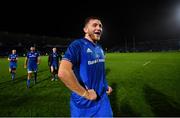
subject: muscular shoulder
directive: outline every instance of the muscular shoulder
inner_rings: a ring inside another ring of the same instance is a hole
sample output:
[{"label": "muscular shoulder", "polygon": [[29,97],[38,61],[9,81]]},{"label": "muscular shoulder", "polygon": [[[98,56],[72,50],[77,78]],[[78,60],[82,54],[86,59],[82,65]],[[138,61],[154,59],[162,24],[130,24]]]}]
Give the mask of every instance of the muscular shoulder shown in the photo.
[{"label": "muscular shoulder", "polygon": [[81,47],[83,43],[82,39],[75,39],[70,45],[70,47],[75,47],[80,48]]}]

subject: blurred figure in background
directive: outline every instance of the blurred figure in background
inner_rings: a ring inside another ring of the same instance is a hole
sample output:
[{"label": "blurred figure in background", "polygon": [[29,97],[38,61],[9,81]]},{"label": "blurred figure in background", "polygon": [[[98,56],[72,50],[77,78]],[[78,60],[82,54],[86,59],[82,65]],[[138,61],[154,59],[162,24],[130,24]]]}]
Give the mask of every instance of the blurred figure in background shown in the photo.
[{"label": "blurred figure in background", "polygon": [[8,59],[10,63],[9,66],[9,72],[11,73],[11,77],[13,81],[15,78],[17,65],[18,55],[16,54],[16,50],[12,50],[12,53],[9,55]]},{"label": "blurred figure in background", "polygon": [[40,55],[37,51],[36,53],[35,47],[31,47],[30,50],[30,52],[28,52],[26,58],[25,59],[24,68],[27,68],[28,75],[27,78],[27,88],[31,87],[30,86],[30,80],[32,76],[32,73],[34,73],[34,84],[36,84],[37,80],[37,76],[38,66],[40,63]]},{"label": "blurred figure in background", "polygon": [[50,69],[51,74],[52,76],[51,81],[57,80],[58,77],[57,77],[59,66],[61,59],[62,58],[60,54],[57,53],[57,48],[53,48],[52,51],[53,52],[49,54],[48,61],[48,65]]}]

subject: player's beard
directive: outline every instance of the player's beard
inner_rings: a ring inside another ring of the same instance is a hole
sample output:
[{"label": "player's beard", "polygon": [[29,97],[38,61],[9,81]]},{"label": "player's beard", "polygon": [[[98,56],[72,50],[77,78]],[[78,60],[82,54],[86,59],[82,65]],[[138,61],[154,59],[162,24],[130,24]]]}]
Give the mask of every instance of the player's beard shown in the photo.
[{"label": "player's beard", "polygon": [[96,33],[92,33],[90,34],[89,35],[89,36],[92,40],[96,42],[100,40],[101,35],[95,34]]}]

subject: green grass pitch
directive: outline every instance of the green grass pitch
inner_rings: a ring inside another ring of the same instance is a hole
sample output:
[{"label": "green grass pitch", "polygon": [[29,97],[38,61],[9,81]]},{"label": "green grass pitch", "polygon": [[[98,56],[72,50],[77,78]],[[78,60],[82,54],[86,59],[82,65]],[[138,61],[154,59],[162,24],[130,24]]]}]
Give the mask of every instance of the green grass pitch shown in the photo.
[{"label": "green grass pitch", "polygon": [[[106,74],[107,80],[109,84],[113,88],[113,92],[111,96],[109,96],[113,111],[114,116],[180,116],[180,72],[180,52],[164,52],[160,53],[156,52],[157,53],[110,53],[106,54]],[[35,86],[33,83],[33,80],[31,80],[31,88],[29,89],[26,88],[26,78],[27,74],[26,69],[23,69],[24,57],[19,58],[16,78],[14,82],[12,82],[10,75],[8,71],[8,64],[7,58],[0,58],[0,116],[44,116],[51,117],[70,116],[69,102],[70,92],[64,85],[61,81],[51,81],[49,69],[47,63],[47,56],[41,56],[41,63],[39,66],[38,78],[38,82]]]}]

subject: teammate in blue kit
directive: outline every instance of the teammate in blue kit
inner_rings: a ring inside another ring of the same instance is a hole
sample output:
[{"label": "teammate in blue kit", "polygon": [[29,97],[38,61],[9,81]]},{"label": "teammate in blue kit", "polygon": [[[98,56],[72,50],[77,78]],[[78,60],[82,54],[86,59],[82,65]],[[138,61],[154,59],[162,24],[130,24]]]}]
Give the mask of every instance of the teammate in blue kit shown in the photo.
[{"label": "teammate in blue kit", "polygon": [[50,71],[52,75],[52,77],[51,81],[57,80],[57,78],[58,70],[61,58],[62,58],[61,55],[60,56],[57,52],[57,50],[58,49],[54,48],[53,47],[52,52],[49,56],[48,59],[48,66],[50,67]]},{"label": "teammate in blue kit", "polygon": [[62,59],[58,74],[59,77],[66,86],[72,91],[71,96],[70,103],[71,117],[113,117],[113,114],[109,99],[107,95],[109,95],[112,91],[112,87],[108,86],[105,75],[105,60],[104,53],[100,45],[96,44],[100,39],[102,32],[102,24],[100,19],[95,17],[90,17],[85,20],[84,30],[85,34],[84,38],[78,39],[72,42],[67,49]]},{"label": "teammate in blue kit", "polygon": [[30,86],[30,80],[32,76],[33,71],[34,73],[34,84],[35,84],[37,80],[37,76],[38,66],[40,62],[40,57],[39,53],[35,51],[35,47],[31,47],[30,50],[31,51],[27,53],[27,58],[26,56],[25,61],[24,68],[27,68],[28,75],[27,78],[27,88],[31,87]]},{"label": "teammate in blue kit", "polygon": [[12,54],[9,55],[8,59],[10,63],[9,66],[9,71],[11,74],[12,80],[16,79],[15,78],[16,71],[17,65],[18,55],[16,54],[16,50],[12,50]]}]

